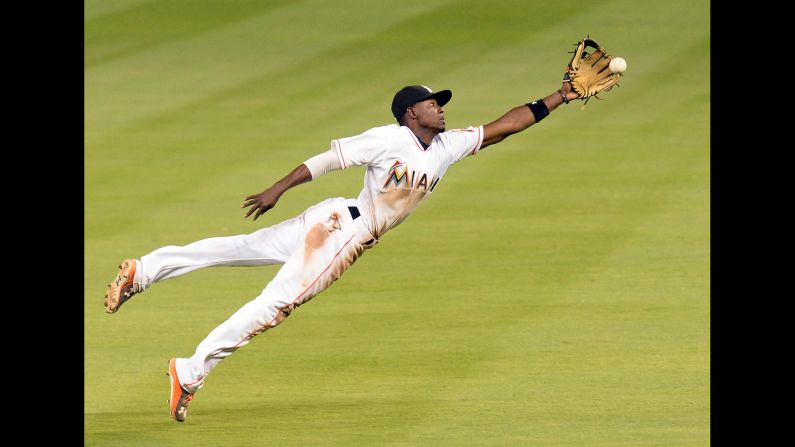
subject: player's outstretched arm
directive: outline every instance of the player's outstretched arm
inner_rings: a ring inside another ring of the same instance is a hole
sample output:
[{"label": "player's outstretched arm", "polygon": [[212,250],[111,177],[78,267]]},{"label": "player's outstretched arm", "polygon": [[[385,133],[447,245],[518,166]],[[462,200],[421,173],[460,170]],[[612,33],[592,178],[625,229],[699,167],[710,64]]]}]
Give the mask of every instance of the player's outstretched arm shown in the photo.
[{"label": "player's outstretched arm", "polygon": [[543,104],[521,105],[510,110],[500,118],[484,126],[484,136],[481,148],[482,149],[490,145],[498,143],[513,134],[523,131],[543,118],[550,112],[557,108],[560,104],[564,103],[564,96],[567,101],[578,98],[580,95],[573,91],[570,82],[563,82],[562,88],[537,102]]},{"label": "player's outstretched arm", "polygon": [[253,221],[261,215],[274,207],[281,196],[284,192],[293,187],[307,182],[312,180],[312,174],[305,164],[301,164],[292,171],[286,176],[259,194],[252,195],[245,197],[245,201],[241,208],[251,207],[243,218],[247,218],[254,213]]}]

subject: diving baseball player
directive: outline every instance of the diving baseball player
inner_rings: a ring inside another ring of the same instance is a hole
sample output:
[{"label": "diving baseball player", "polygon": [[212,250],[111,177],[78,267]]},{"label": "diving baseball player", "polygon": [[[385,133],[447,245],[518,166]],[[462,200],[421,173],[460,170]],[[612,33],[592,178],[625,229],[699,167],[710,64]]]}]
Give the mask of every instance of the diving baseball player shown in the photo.
[{"label": "diving baseball player", "polygon": [[209,373],[225,358],[263,332],[278,325],[297,308],[327,288],[367,250],[375,246],[386,233],[404,220],[443,183],[443,177],[451,165],[540,121],[561,104],[580,97],[568,81],[561,88],[544,98],[514,108],[489,124],[446,131],[444,108],[453,95],[450,90],[434,91],[423,85],[406,86],[394,95],[391,111],[398,123],[371,128],[360,135],[332,140],[329,150],[310,158],[263,192],[245,197],[241,208],[249,208],[245,218],[253,215],[253,221],[273,207],[287,190],[332,171],[366,165],[363,188],[356,199],[330,198],[310,207],[297,217],[246,235],[208,238],[183,246],[165,246],[137,259],[124,260],[116,277],[108,287],[105,302],[106,312],[113,313],[132,296],[144,291],[155,283],[207,267],[284,264],[257,297],[247,303],[207,335],[189,358],[171,358],[168,365],[170,381],[170,411],[173,419],[185,421],[188,404],[204,383]]}]

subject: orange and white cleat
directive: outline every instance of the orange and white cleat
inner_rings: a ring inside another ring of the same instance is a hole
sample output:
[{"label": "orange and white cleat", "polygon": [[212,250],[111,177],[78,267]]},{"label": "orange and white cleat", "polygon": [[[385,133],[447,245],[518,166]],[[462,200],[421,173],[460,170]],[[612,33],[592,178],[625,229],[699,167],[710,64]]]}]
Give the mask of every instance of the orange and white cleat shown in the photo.
[{"label": "orange and white cleat", "polygon": [[170,395],[169,402],[171,415],[176,421],[181,422],[185,421],[187,413],[187,409],[188,405],[193,398],[195,394],[188,393],[181,385],[177,376],[176,367],[176,358],[169,359],[167,376],[168,375],[170,379]]},{"label": "orange and white cleat", "polygon": [[120,270],[112,282],[108,286],[106,292],[104,305],[107,313],[113,313],[117,311],[122,304],[141,291],[133,282],[136,270],[136,260],[132,259],[125,259],[119,266]]}]

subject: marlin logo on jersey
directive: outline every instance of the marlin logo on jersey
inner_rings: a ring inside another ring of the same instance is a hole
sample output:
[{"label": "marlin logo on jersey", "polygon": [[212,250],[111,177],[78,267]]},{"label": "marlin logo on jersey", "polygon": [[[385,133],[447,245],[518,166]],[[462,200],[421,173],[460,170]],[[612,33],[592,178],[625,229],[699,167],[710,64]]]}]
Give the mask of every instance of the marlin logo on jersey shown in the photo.
[{"label": "marlin logo on jersey", "polygon": [[426,173],[419,174],[415,171],[409,171],[407,164],[398,160],[390,168],[387,179],[382,188],[387,188],[392,182],[396,188],[400,188],[402,183],[404,188],[415,189],[423,189],[426,191],[432,192],[441,177],[431,177],[430,181]]}]

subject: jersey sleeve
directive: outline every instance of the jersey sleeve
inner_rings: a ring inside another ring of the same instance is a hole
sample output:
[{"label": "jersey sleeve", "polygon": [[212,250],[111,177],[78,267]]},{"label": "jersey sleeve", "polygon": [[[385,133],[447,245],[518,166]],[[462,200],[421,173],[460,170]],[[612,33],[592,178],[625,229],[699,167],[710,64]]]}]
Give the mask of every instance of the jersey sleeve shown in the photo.
[{"label": "jersey sleeve", "polygon": [[318,154],[303,162],[303,163],[309,170],[313,180],[329,172],[330,172],[342,169],[337,153],[334,149],[329,149],[328,151]]},{"label": "jersey sleeve", "polygon": [[468,156],[477,154],[483,142],[483,125],[475,127],[473,126],[461,129],[452,129],[444,133],[445,137],[445,146],[450,158],[451,163],[457,162]]},{"label": "jersey sleeve", "polygon": [[389,140],[385,138],[378,132],[374,128],[364,133],[356,136],[331,140],[331,149],[335,151],[338,157],[342,169],[353,166],[370,165],[378,162],[379,158],[388,150]]}]

